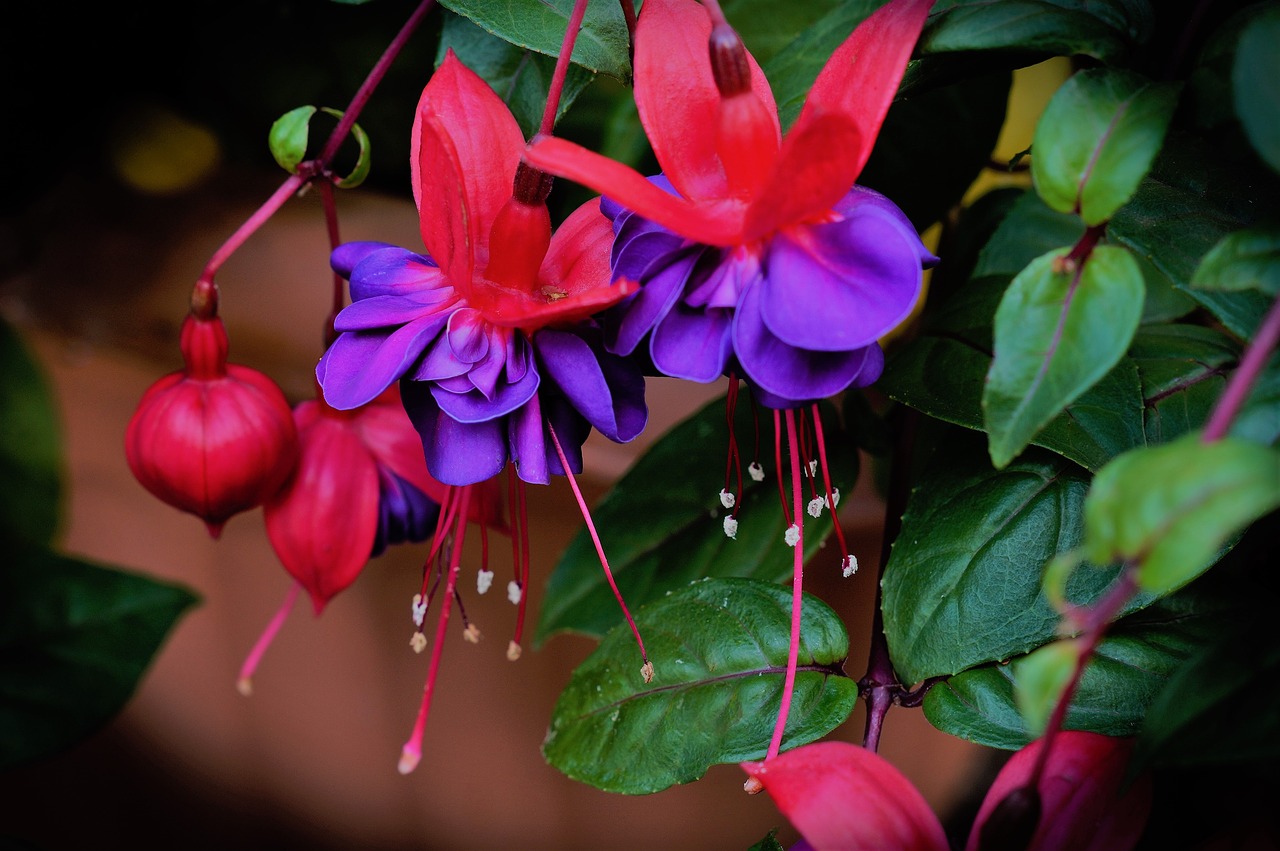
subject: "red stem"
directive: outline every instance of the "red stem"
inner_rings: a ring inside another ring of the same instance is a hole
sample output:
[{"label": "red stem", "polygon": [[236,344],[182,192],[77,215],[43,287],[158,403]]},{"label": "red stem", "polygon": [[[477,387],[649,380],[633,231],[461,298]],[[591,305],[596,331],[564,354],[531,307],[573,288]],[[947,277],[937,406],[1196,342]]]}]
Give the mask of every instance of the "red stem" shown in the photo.
[{"label": "red stem", "polygon": [[1226,435],[1280,339],[1280,298],[1276,298],[1245,351],[1239,366],[1233,373],[1223,394],[1217,402],[1203,433],[1202,440],[1207,443],[1217,440]]},{"label": "red stem", "polygon": [[569,18],[561,48],[549,87],[547,100],[539,130],[539,135],[546,136],[552,135],[569,63],[575,42],[581,27],[587,5],[587,0],[576,0]]}]

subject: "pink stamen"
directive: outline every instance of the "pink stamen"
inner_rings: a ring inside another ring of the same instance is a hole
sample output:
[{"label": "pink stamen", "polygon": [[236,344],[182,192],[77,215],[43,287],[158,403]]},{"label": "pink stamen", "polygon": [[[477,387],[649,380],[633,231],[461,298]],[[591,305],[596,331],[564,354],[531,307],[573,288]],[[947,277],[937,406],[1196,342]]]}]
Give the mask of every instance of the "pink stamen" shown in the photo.
[{"label": "pink stamen", "polygon": [[302,586],[295,581],[290,587],[282,604],[254,645],[241,667],[236,687],[240,693],[248,698],[252,693],[252,678],[262,657],[280,630],[295,604]]},{"label": "pink stamen", "polygon": [[728,453],[726,458],[725,481],[724,489],[728,492],[731,481],[731,473],[736,472],[736,491],[732,491],[736,497],[732,510],[731,516],[737,517],[743,491],[741,460],[734,427],[738,393],[738,381],[735,376],[730,376],[726,396],[726,416],[729,439]]},{"label": "pink stamen", "polygon": [[471,485],[449,489],[445,502],[450,503],[448,512],[455,520],[445,592],[434,640],[428,674],[418,715],[410,737],[403,747],[398,769],[401,774],[408,774],[416,768],[421,758],[421,746],[443,649],[457,578],[459,572],[467,520],[466,506],[469,502]]},{"label": "pink stamen", "polygon": [[822,423],[818,407],[816,402],[813,406],[813,413],[814,431],[816,439],[820,466],[824,483],[827,504],[831,512],[833,525],[839,544],[843,561],[848,559],[849,550],[837,516],[836,509],[829,471]]},{"label": "pink stamen", "polygon": [[[787,504],[787,499],[781,471],[783,471],[781,451],[782,427],[779,411],[775,409],[773,413],[775,439],[774,444],[775,468],[778,472],[777,481],[785,526],[789,526],[793,523]],[[790,449],[793,461],[798,465],[798,457],[793,437]],[[798,478],[798,470],[794,475]],[[799,509],[797,504],[797,514]]]},{"label": "pink stamen", "polygon": [[525,620],[528,595],[525,591],[528,585],[530,556],[527,511],[524,483],[511,468],[509,476],[509,502],[514,508],[512,520],[513,561],[514,577],[522,591],[518,605],[515,629],[508,650],[508,657],[512,662],[519,658]]},{"label": "pink stamen", "polygon": [[[779,714],[765,761],[771,760],[778,755],[786,725],[793,694],[798,661],[802,607],[803,567],[803,538],[802,523],[800,527],[800,537],[794,548],[794,567],[793,572],[791,625],[789,653]],[[787,431],[791,449],[790,455],[793,497],[793,509],[797,518],[801,517],[801,488],[800,465],[794,412],[789,409],[786,413]]]},{"label": "pink stamen", "polygon": [[617,586],[605,555],[604,550],[585,500],[582,495],[554,429],[548,424],[548,430],[562,467],[568,480],[587,528],[594,544],[602,569],[620,607],[633,633],[643,661],[642,675],[646,683],[652,680],[654,673],[638,629],[629,611]]}]

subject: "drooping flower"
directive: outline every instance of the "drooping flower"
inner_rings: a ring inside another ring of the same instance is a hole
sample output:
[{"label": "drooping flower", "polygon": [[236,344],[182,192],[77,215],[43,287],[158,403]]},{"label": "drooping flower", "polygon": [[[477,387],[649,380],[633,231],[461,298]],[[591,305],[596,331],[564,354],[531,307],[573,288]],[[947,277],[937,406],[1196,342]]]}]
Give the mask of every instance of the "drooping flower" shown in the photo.
[{"label": "drooping flower", "polygon": [[[414,600],[415,650],[428,644],[420,629],[426,608],[444,578],[435,643],[419,719],[402,755],[401,771],[411,771],[420,759],[421,740],[456,583],[471,496],[505,468],[510,471],[517,578],[508,593],[520,608],[508,657],[519,658],[528,558],[523,483],[547,483],[553,473],[570,475],[582,469],[581,447],[592,427],[619,443],[635,438],[646,422],[643,374],[630,360],[604,350],[602,331],[589,317],[633,292],[634,283],[612,280],[608,251],[614,234],[596,199],[581,206],[553,232],[546,200],[552,179],[521,162],[526,143],[508,109],[490,87],[449,52],[422,93],[413,127],[411,173],[426,254],[378,242],[351,242],[333,251],[331,266],[350,281],[351,303],[334,320],[339,336],[321,359],[316,374],[328,404],[345,411],[366,404],[398,380],[403,403],[420,436],[429,472],[447,486],[430,558],[439,566],[433,587],[425,570],[421,592]],[[482,570],[477,587],[487,589],[491,576]],[[652,676],[647,657],[641,673]]]},{"label": "drooping flower", "polygon": [[726,373],[746,378],[760,401],[773,408],[791,408],[875,381],[884,362],[877,341],[909,315],[922,288],[922,267],[935,262],[904,215],[888,198],[854,183],[866,162],[933,0],[894,0],[863,22],[832,56],[819,75],[794,126],[783,137],[769,83],[728,25],[713,26],[705,6],[691,0],[650,0],[641,10],[636,36],[635,97],[640,116],[663,173],[649,181],[633,170],[560,138],[534,139],[527,159],[536,166],[603,192],[618,237],[613,247],[614,274],[641,281],[641,289],[616,310],[610,349],[627,354],[646,341],[654,366],[665,375],[707,383]]},{"label": "drooping flower", "polygon": [[278,491],[293,469],[298,454],[297,433],[288,402],[279,387],[263,373],[227,361],[229,345],[225,328],[218,315],[198,316],[193,312],[185,318],[179,339],[185,367],[159,379],[145,392],[128,424],[125,439],[126,459],[135,477],[149,491],[164,502],[204,519],[212,537],[218,537],[225,522],[234,515],[262,504]]}]

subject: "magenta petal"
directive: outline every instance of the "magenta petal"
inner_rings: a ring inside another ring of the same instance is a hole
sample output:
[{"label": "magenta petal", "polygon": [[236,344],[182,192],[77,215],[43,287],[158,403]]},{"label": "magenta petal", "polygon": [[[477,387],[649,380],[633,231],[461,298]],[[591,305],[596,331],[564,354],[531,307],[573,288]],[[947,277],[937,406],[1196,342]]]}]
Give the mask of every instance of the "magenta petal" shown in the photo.
[{"label": "magenta petal", "polygon": [[769,395],[761,397],[762,403],[775,408],[797,407],[808,402],[829,397],[851,386],[865,386],[875,381],[883,371],[884,359],[881,349],[874,343],[847,351],[812,351],[795,347],[774,336],[760,316],[760,285],[750,286],[743,295],[734,319],[733,330],[734,351],[743,370],[752,385]]},{"label": "magenta petal", "polygon": [[500,473],[507,462],[506,421],[502,418],[476,423],[459,423],[439,409],[427,384],[413,381],[402,381],[401,386],[402,401],[411,420],[421,436],[428,470],[435,479],[448,485],[465,485],[485,481]]},{"label": "magenta petal", "polygon": [[334,321],[334,329],[340,332],[366,330],[397,326],[438,313],[442,322],[448,315],[439,310],[439,303],[448,296],[437,291],[427,291],[410,296],[392,295],[378,295],[354,302],[341,310]]},{"label": "magenta petal", "polygon": [[442,326],[441,318],[433,316],[413,321],[389,334],[353,331],[341,334],[325,353],[317,366],[316,377],[323,390],[325,400],[333,407],[344,410],[355,408],[370,402],[409,370]]},{"label": "magenta petal", "polygon": [[904,234],[898,222],[874,206],[865,205],[855,208],[844,221],[827,224],[802,226],[781,231],[770,243],[760,297],[763,319],[775,336],[798,348],[821,351],[845,351],[868,346],[908,317],[923,285],[919,238]]},{"label": "magenta petal", "polygon": [[489,340],[485,332],[487,323],[479,311],[471,308],[459,308],[450,315],[446,330],[448,344],[455,357],[465,363],[473,364],[483,359],[489,351]]}]

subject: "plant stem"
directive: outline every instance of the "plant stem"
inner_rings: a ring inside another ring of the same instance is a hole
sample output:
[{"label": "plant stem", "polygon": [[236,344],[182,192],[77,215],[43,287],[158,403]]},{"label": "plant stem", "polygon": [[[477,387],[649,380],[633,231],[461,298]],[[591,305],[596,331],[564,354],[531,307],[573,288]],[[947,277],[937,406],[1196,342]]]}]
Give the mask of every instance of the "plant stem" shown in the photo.
[{"label": "plant stem", "polygon": [[1226,435],[1271,355],[1280,341],[1280,298],[1276,298],[1246,349],[1239,365],[1229,379],[1226,389],[1218,401],[1204,430],[1202,440],[1206,443],[1215,441]]},{"label": "plant stem", "polygon": [[553,134],[556,117],[571,56],[587,8],[587,0],[576,0],[568,21],[560,52],[548,90],[548,96],[539,128],[538,135],[549,136]]}]

